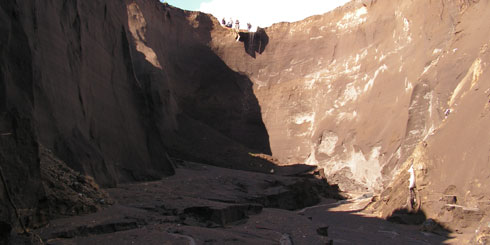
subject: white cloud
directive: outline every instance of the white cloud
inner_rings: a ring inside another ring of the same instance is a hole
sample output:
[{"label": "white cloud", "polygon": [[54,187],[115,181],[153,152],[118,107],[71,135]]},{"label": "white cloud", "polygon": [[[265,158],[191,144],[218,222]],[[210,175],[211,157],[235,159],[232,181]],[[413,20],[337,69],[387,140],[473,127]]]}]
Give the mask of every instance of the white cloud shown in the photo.
[{"label": "white cloud", "polygon": [[213,0],[210,2],[201,3],[199,11],[212,14],[213,15],[220,20],[224,17],[228,21],[231,17],[234,20],[238,18],[240,22],[243,29],[248,21],[255,26],[266,27],[279,22],[285,21],[289,22],[298,21],[310,16],[324,13],[329,11],[350,1],[351,0],[304,0],[300,1],[286,0]]}]

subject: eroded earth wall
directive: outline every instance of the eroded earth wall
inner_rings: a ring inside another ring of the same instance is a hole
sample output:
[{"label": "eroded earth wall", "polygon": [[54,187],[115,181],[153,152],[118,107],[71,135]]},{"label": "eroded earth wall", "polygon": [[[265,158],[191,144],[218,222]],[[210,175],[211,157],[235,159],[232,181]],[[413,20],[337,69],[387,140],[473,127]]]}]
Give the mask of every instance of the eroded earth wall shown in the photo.
[{"label": "eroded earth wall", "polygon": [[[404,203],[408,184],[406,171],[413,162],[424,204],[437,212],[439,195],[457,195],[460,205],[471,209],[486,210],[488,206],[488,111],[490,88],[487,69],[490,8],[488,1],[353,1],[331,12],[293,23],[280,23],[253,33],[242,32],[237,42],[235,32],[220,26],[216,19],[206,14],[179,10],[156,0],[84,1],[0,1],[1,56],[0,99],[2,168],[12,176],[29,173],[28,187],[39,187],[38,161],[38,143],[42,144],[71,168],[93,177],[101,186],[113,186],[122,182],[152,180],[174,172],[169,156],[234,168],[268,171],[272,165],[251,157],[249,153],[271,154],[284,164],[305,163],[325,168],[328,179],[348,191],[384,191],[378,209],[387,214]],[[25,189],[14,189],[23,184],[16,177],[9,181],[14,194],[23,197]],[[26,206],[35,207],[44,194],[38,190]],[[21,127],[26,136],[18,137],[15,129]],[[8,205],[2,193],[2,204]]]},{"label": "eroded earth wall", "polygon": [[86,175],[92,176],[99,185],[106,187],[126,182],[155,180],[174,172],[170,156],[228,167],[259,170],[273,164],[251,157],[248,152],[270,153],[269,138],[261,117],[260,108],[252,89],[252,83],[247,76],[231,70],[208,46],[213,20],[209,15],[177,9],[156,0],[132,1],[76,1],[14,1],[0,1],[1,59],[0,68],[0,158],[7,185],[1,184],[2,222],[16,223],[15,210],[7,199],[6,190],[10,190],[18,210],[24,210],[21,218],[32,217],[42,200],[46,200],[41,183],[39,169],[39,145],[41,144],[71,168]]},{"label": "eroded earth wall", "polygon": [[269,41],[264,52],[246,53],[235,50],[248,46],[222,38],[228,34],[223,30],[214,32],[212,46],[229,66],[248,75],[254,83],[254,91],[260,103],[264,122],[270,135],[271,149],[274,156],[287,163],[304,162],[324,167],[330,181],[338,182],[343,190],[384,191],[371,208],[386,218],[397,209],[407,209],[409,177],[407,170],[414,165],[417,189],[420,193],[421,208],[429,218],[434,218],[453,230],[475,223],[486,225],[483,218],[489,209],[489,161],[488,112],[490,103],[489,54],[488,48],[490,29],[485,26],[490,18],[490,7],[488,1],[354,1],[327,14],[311,17],[297,23],[280,23],[265,29]]},{"label": "eroded earth wall", "polygon": [[[265,29],[269,41],[264,52],[254,57],[239,50],[245,43],[226,40],[226,29],[213,32],[212,47],[230,67],[249,76],[254,84],[254,91],[260,103],[264,122],[270,136],[271,148],[274,156],[287,163],[305,162],[325,168],[331,180],[339,181],[343,189],[360,189],[381,190],[389,183],[401,164],[410,156],[418,143],[432,137],[445,123],[445,111],[450,108],[451,114],[476,113],[475,111],[460,108],[460,101],[485,78],[485,56],[488,43],[488,31],[484,23],[488,16],[487,3],[483,1],[431,1],[422,3],[406,1],[354,1],[327,14],[311,17],[296,23],[280,23]],[[344,178],[352,179],[355,183],[341,183]],[[478,93],[485,93],[485,88],[480,88]],[[456,161],[449,157],[446,161]]]}]

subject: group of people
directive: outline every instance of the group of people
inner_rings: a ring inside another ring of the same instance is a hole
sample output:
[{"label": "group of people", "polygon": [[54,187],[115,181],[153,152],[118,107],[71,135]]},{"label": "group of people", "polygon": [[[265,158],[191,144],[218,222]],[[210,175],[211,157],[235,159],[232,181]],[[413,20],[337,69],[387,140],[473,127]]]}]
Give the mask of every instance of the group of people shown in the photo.
[{"label": "group of people", "polygon": [[[232,28],[233,26],[233,21],[231,17],[227,23],[225,19],[226,18],[223,18],[221,24],[222,22],[222,25],[228,28]],[[240,23],[238,19],[234,22],[235,24],[235,29],[238,31],[240,28]],[[250,31],[252,27],[253,26],[249,23],[247,23],[247,27],[248,31]]]}]

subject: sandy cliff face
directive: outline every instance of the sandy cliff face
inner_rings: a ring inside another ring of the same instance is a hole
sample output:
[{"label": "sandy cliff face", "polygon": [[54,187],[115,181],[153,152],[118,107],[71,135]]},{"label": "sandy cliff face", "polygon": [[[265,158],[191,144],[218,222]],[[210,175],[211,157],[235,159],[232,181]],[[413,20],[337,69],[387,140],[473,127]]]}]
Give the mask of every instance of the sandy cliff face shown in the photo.
[{"label": "sandy cliff face", "polygon": [[[214,32],[212,46],[229,66],[248,75],[254,83],[254,91],[260,103],[264,122],[269,132],[272,152],[274,156],[287,163],[303,162],[324,167],[330,180],[337,181],[344,190],[384,190],[381,200],[374,205],[385,217],[391,215],[394,209],[406,207],[408,192],[408,170],[413,162],[421,195],[423,210],[428,212],[430,216],[456,226],[469,215],[479,222],[488,205],[488,161],[487,112],[489,103],[488,54],[488,28],[484,27],[490,12],[486,1],[449,1],[420,3],[403,1],[355,1],[324,15],[311,17],[297,23],[281,23],[265,29],[269,41],[264,52],[253,57],[236,49],[246,45],[225,40],[226,31],[218,29]],[[457,202],[446,203],[448,196],[457,196]]]},{"label": "sandy cliff face", "polygon": [[252,90],[252,83],[247,77],[228,68],[208,45],[212,23],[211,16],[198,13],[187,12],[153,1],[5,1],[0,4],[0,12],[2,36],[0,46],[1,57],[0,104],[1,162],[6,178],[7,186],[2,186],[2,220],[17,220],[3,190],[10,189],[19,209],[28,210],[21,217],[31,217],[38,211],[39,203],[46,198],[41,186],[39,163],[39,143],[44,146],[71,168],[86,175],[93,176],[98,184],[106,187],[125,182],[155,180],[174,172],[169,156],[242,169],[260,169],[273,164],[249,156],[248,152],[270,152],[267,132],[261,119],[260,109]]},{"label": "sandy cliff face", "polygon": [[[33,110],[33,90],[31,86],[32,76],[32,66],[27,60],[31,59],[32,55],[31,51],[25,47],[28,45],[28,38],[26,33],[19,22],[19,15],[13,11],[5,11],[5,9],[11,10],[12,4],[3,1],[0,10],[0,32],[5,33],[0,39],[0,171],[0,238],[6,235],[10,228],[10,224],[18,225],[15,220],[17,220],[17,214],[26,217],[34,217],[37,213],[37,207],[43,206],[42,200],[45,195],[41,185],[38,157],[38,145],[31,115]],[[18,209],[17,213],[11,207],[13,201]],[[5,185],[10,186],[8,190]]]},{"label": "sandy cliff face", "polygon": [[[24,62],[29,63],[32,67],[32,79],[27,84],[33,91],[32,102],[34,106],[32,113],[39,141],[52,150],[73,168],[93,176],[103,185],[113,185],[118,182],[133,179],[145,180],[166,172],[171,173],[172,169],[165,157],[165,152],[160,150],[163,146],[162,137],[154,137],[160,133],[154,121],[146,119],[152,114],[168,115],[169,119],[165,125],[159,125],[160,128],[171,127],[171,112],[150,109],[153,98],[150,93],[150,80],[139,79],[135,66],[139,57],[132,55],[134,46],[127,25],[128,19],[125,6],[118,3],[106,3],[98,1],[88,3],[79,1],[65,2],[40,2],[32,1],[12,3],[12,8],[4,10],[16,12],[27,37],[27,43],[23,48],[31,51],[32,56],[23,58]],[[162,101],[168,111],[172,109],[171,98]],[[164,90],[167,83],[164,79],[154,91]],[[10,70],[14,73],[19,71]]]},{"label": "sandy cliff face", "polygon": [[[206,14],[179,10],[154,0],[122,1],[3,1],[0,6],[1,51],[0,78],[0,138],[2,167],[12,179],[8,181],[15,195],[23,197],[40,186],[38,142],[42,144],[71,168],[91,176],[102,186],[113,186],[121,182],[151,180],[174,173],[169,156],[234,168],[269,171],[272,164],[251,157],[248,152],[271,154],[284,164],[305,163],[325,168],[329,180],[338,183],[343,190],[382,192],[380,201],[373,206],[385,216],[405,204],[408,190],[408,169],[413,162],[423,206],[429,214],[450,220],[452,216],[439,211],[448,206],[438,200],[444,196],[456,195],[459,206],[484,212],[488,209],[488,123],[489,87],[487,69],[489,4],[484,1],[446,1],[422,3],[407,1],[354,1],[331,12],[293,23],[280,23],[253,33],[240,33],[240,42],[235,42],[235,33],[220,26],[217,20]],[[44,194],[36,190],[37,195],[26,201],[26,209],[37,207]],[[29,191],[14,189],[23,184],[20,173],[29,173]],[[3,193],[1,205],[9,206]]]},{"label": "sandy cliff face", "polygon": [[331,177],[341,176],[354,179],[359,188],[379,190],[389,183],[401,164],[410,156],[418,143],[431,137],[443,124],[445,118],[444,111],[449,108],[456,114],[458,104],[470,86],[470,80],[482,80],[484,71],[482,56],[488,41],[480,30],[483,23],[472,19],[477,8],[479,18],[486,18],[486,3],[444,2],[422,4],[403,1],[355,1],[324,15],[311,17],[296,23],[281,23],[265,29],[269,39],[265,52],[254,57],[236,50],[244,43],[233,43],[222,38],[226,31],[218,30],[214,32],[212,46],[229,66],[248,75],[254,83],[254,90],[262,109],[264,122],[268,130],[273,154],[281,160],[289,163],[304,162],[325,167]]},{"label": "sandy cliff face", "polygon": [[[267,134],[261,120],[260,109],[251,88],[252,84],[248,78],[229,69],[211,50],[206,44],[210,39],[211,20],[209,16],[175,9],[155,1],[125,1],[108,3],[101,1],[87,3],[79,1],[62,3],[54,2],[47,3],[34,1],[4,4],[5,15],[13,13],[18,17],[11,17],[16,26],[7,26],[13,31],[24,30],[22,38],[11,35],[2,43],[8,49],[19,42],[26,55],[17,54],[27,66],[25,73],[33,77],[22,77],[30,97],[18,104],[31,103],[32,110],[27,113],[34,119],[40,142],[53,151],[77,170],[92,175],[103,185],[109,185],[130,180],[148,180],[173,171],[166,152],[171,151],[178,155],[193,150],[197,154],[187,154],[205,161],[215,161],[210,156],[234,148],[246,149],[252,148],[262,152],[270,153]],[[200,157],[206,152],[188,144],[205,145],[206,138],[211,138],[224,149],[208,146],[209,156]],[[25,72],[20,68],[4,69],[7,75]],[[20,96],[10,93],[5,97],[20,100]],[[12,102],[2,107],[8,110],[17,105]],[[196,133],[188,130],[202,131],[200,137],[194,137]],[[6,86],[10,82],[15,84],[15,79],[7,79]],[[245,137],[252,134],[258,137]]]}]

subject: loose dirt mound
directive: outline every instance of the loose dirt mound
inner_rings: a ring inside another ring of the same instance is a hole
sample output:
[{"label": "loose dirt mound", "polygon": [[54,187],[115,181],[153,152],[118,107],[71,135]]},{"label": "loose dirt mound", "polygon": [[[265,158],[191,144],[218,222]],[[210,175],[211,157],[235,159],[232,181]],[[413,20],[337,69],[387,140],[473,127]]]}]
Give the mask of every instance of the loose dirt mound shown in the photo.
[{"label": "loose dirt mound", "polygon": [[59,218],[65,216],[69,216],[80,215],[95,212],[103,207],[113,203],[112,199],[97,185],[92,177],[83,175],[69,168],[66,164],[55,157],[51,151],[42,146],[40,148],[40,162],[42,183],[45,191],[49,209],[47,214],[51,218]]}]

